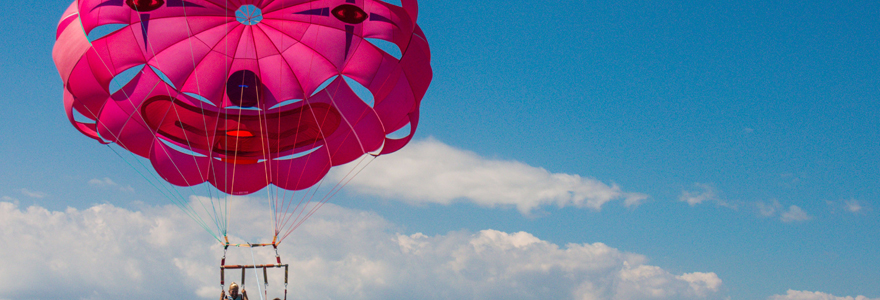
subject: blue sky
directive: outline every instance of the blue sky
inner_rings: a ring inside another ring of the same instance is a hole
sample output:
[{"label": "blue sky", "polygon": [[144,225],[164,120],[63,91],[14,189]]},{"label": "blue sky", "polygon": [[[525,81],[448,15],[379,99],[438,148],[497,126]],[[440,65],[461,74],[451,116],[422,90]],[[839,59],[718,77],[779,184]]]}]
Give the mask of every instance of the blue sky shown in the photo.
[{"label": "blue sky", "polygon": [[[421,1],[419,21],[431,43],[434,79],[421,107],[422,118],[417,135],[420,144],[436,143],[490,162],[517,163],[554,174],[569,174],[649,197],[632,206],[615,200],[597,208],[540,201],[536,209],[524,212],[514,204],[487,204],[476,197],[451,195],[451,200],[427,200],[404,193],[372,193],[353,188],[330,201],[342,208],[375,213],[407,235],[447,236],[450,232],[492,230],[509,233],[522,231],[555,245],[603,243],[618,250],[646,256],[650,263],[674,274],[713,272],[723,281],[724,293],[734,299],[763,299],[792,290],[880,298],[880,217],[880,39],[880,3],[873,1],[728,1],[720,4],[703,1],[550,1]],[[7,25],[0,29],[6,40],[0,49],[3,98],[0,173],[0,195],[6,201],[63,212],[67,206],[82,210],[104,203],[133,210],[167,203],[110,151],[75,131],[65,119],[61,97],[61,84],[51,59],[55,25],[69,2],[52,0],[36,5],[21,3],[0,13]],[[103,189],[91,179],[112,179]]]}]

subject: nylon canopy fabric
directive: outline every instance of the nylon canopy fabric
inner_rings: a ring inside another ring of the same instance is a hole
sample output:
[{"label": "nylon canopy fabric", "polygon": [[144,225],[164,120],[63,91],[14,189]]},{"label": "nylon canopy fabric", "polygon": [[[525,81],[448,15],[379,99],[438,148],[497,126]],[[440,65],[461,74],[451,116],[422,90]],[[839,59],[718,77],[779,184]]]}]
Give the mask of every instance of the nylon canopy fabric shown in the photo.
[{"label": "nylon canopy fabric", "polygon": [[[431,81],[430,52],[426,38],[416,22],[418,8],[415,0],[402,0],[402,7],[373,0],[81,0],[73,2],[58,23],[53,57],[64,84],[64,103],[68,118],[78,131],[102,143],[115,143],[134,154],[149,159],[156,172],[167,181],[178,186],[194,186],[207,181],[221,191],[232,195],[251,194],[271,184],[286,190],[305,189],[320,181],[332,167],[345,164],[367,154],[380,155],[397,151],[409,142],[418,125],[420,103]],[[399,57],[394,56],[388,45],[399,48]],[[400,136],[388,136],[403,129],[409,129]]]}]

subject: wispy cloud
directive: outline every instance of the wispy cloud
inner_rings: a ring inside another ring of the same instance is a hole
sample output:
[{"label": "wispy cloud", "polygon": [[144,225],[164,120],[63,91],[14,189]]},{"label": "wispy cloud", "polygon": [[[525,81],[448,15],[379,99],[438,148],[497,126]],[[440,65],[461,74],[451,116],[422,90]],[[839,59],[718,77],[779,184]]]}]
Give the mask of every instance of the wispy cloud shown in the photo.
[{"label": "wispy cloud", "polygon": [[780,211],[781,207],[781,204],[776,200],[774,200],[774,201],[770,203],[758,202],[756,204],[760,214],[765,217],[771,217],[776,215],[779,209]]},{"label": "wispy cloud", "polygon": [[23,188],[23,189],[20,190],[23,195],[33,198],[38,198],[38,199],[47,197],[48,195],[47,193],[36,191],[32,191]]},{"label": "wispy cloud", "polygon": [[109,178],[106,177],[102,179],[92,179],[88,181],[88,184],[99,188],[116,189],[126,192],[134,192],[134,189],[130,185],[122,186],[118,184]]},{"label": "wispy cloud", "polygon": [[780,216],[781,221],[788,223],[793,222],[798,222],[807,221],[813,218],[807,214],[804,210],[797,206],[791,205],[787,210],[782,212]]},{"label": "wispy cloud", "polygon": [[840,213],[844,213],[856,215],[860,215],[865,213],[867,211],[871,209],[868,203],[855,199],[848,199],[846,200],[841,200],[837,201],[827,200],[825,201],[828,206],[830,213],[835,214]]},{"label": "wispy cloud", "polygon": [[853,199],[845,201],[845,209],[849,212],[854,213],[858,213],[862,211],[863,207],[861,203],[858,200]]},{"label": "wispy cloud", "polygon": [[[399,227],[372,213],[344,208],[329,204],[292,235],[293,242],[280,246],[282,260],[290,264],[290,291],[296,291],[297,298],[371,299],[725,299],[722,280],[713,272],[675,273],[647,264],[647,257],[613,248],[601,243],[557,245],[525,232],[510,233],[493,230],[452,232],[434,236],[396,233]],[[16,257],[3,266],[17,272],[0,272],[0,288],[9,299],[148,299],[163,298],[186,299],[216,299],[219,293],[217,262],[223,247],[211,238],[174,206],[146,207],[139,212],[104,204],[81,210],[51,211],[37,206],[22,208],[7,202],[0,203],[0,236],[0,240],[17,241],[16,247],[0,247],[0,257]],[[242,240],[238,236],[271,232],[271,212],[259,199],[233,198],[229,208],[246,208],[230,218],[234,223],[233,242]],[[263,249],[230,248],[226,263],[274,262],[274,251]],[[281,296],[283,274],[269,272],[269,298]],[[248,279],[247,289],[255,294],[257,279]],[[240,281],[237,274],[227,274],[227,282]]]},{"label": "wispy cloud", "polygon": [[[600,210],[603,205],[614,200],[622,200],[625,206],[636,206],[649,197],[644,194],[624,191],[615,184],[611,185],[575,174],[552,173],[542,168],[530,166],[520,162],[488,159],[471,152],[454,148],[430,138],[409,145],[398,153],[380,157],[352,181],[349,186],[359,192],[398,199],[413,204],[435,203],[444,205],[459,201],[471,202],[485,207],[513,206],[524,214],[528,214],[540,207],[554,205],[558,207],[570,206]],[[346,173],[338,169],[334,176],[338,178]]]},{"label": "wispy cloud", "polygon": [[842,297],[820,292],[800,291],[792,290],[788,290],[785,295],[775,295],[768,298],[768,300],[880,300],[880,298],[873,299],[861,295],[854,297],[850,296]]},{"label": "wispy cloud", "polygon": [[762,216],[769,217],[779,217],[780,221],[787,223],[800,222],[808,221],[814,218],[804,210],[796,205],[791,205],[786,208],[777,200],[773,200],[771,203],[757,202],[756,204],[758,211]]},{"label": "wispy cloud", "polygon": [[707,184],[699,183],[695,183],[695,189],[682,191],[682,193],[679,197],[679,201],[688,203],[691,206],[695,206],[707,202],[714,203],[717,205],[733,208],[737,208],[734,205],[720,198],[717,190],[714,186]]}]

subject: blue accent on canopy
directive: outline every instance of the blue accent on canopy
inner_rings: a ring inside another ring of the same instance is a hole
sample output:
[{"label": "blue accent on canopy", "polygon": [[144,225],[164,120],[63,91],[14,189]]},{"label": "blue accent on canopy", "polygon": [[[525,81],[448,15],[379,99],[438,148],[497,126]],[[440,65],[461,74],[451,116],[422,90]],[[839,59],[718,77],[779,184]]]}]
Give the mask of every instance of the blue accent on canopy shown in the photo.
[{"label": "blue accent on canopy", "polygon": [[343,79],[356,95],[365,103],[371,107],[374,107],[375,98],[372,92],[367,88],[357,81],[353,79],[343,75]]},{"label": "blue accent on canopy", "polygon": [[402,52],[400,48],[395,44],[391,42],[385,40],[373,38],[365,38],[366,41],[380,49],[395,58],[399,60],[402,56]]},{"label": "blue accent on canopy", "polygon": [[311,97],[315,95],[323,90],[328,86],[335,80],[340,76],[336,75],[334,76],[333,76],[328,79],[316,88],[315,91],[309,96]]},{"label": "blue accent on canopy", "polygon": [[108,90],[111,95],[114,94],[120,90],[130,82],[142,71],[146,64],[142,64],[137,66],[133,67],[121,72],[114,77],[109,83]]},{"label": "blue accent on canopy", "polygon": [[183,94],[184,94],[192,98],[196,99],[200,101],[216,107],[217,106],[206,98],[200,95],[193,93],[184,92]]},{"label": "blue accent on canopy", "polygon": [[107,24],[98,26],[94,28],[88,33],[87,38],[90,43],[101,38],[109,35],[129,25],[130,24],[122,24],[116,23],[118,24]]},{"label": "blue accent on canopy", "polygon": [[161,137],[156,138],[165,145],[172,149],[182,153],[190,155],[196,157],[207,157],[206,155],[195,152],[190,149],[185,148],[166,140]]},{"label": "blue accent on canopy", "polygon": [[290,99],[292,100],[287,100],[279,103],[269,108],[269,110],[277,109],[278,108],[289,105],[304,101],[302,100],[304,99]]},{"label": "blue accent on canopy", "polygon": [[324,146],[322,145],[299,153],[295,153],[291,155],[284,156],[273,159],[274,160],[278,161],[279,160],[290,160],[305,156],[314,152],[322,148]]},{"label": "blue accent on canopy", "polygon": [[162,71],[155,67],[151,65],[150,66],[150,67],[156,74],[161,80],[170,86],[174,89],[176,89],[176,87],[170,80]]},{"label": "blue accent on canopy", "polygon": [[246,25],[255,25],[262,21],[263,17],[261,9],[253,5],[243,5],[235,12],[236,18],[239,23]]},{"label": "blue accent on canopy", "polygon": [[386,135],[386,138],[399,140],[408,137],[411,133],[411,123],[407,123],[406,125],[399,129],[393,132]]}]

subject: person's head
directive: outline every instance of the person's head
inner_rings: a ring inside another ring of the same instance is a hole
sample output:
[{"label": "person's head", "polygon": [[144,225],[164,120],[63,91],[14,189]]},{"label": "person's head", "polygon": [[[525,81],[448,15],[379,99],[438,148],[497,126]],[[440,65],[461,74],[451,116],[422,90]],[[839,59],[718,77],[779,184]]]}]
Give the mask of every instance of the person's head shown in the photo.
[{"label": "person's head", "polygon": [[233,282],[229,287],[229,292],[230,296],[234,297],[238,295],[239,290],[239,286],[235,283]]},{"label": "person's head", "polygon": [[282,299],[275,297],[277,298],[272,299],[275,300],[280,300]]}]

